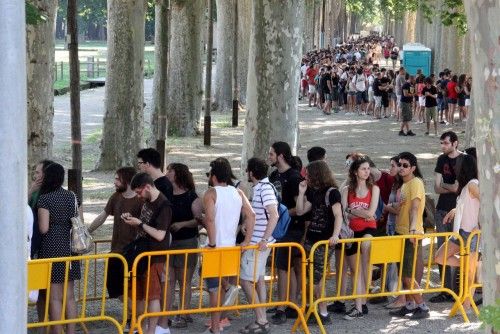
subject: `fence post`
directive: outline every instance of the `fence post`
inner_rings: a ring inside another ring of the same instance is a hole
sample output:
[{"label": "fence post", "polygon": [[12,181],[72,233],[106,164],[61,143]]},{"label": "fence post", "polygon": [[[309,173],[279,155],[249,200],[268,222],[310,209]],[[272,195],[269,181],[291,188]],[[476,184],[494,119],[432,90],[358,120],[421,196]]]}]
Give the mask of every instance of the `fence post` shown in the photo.
[{"label": "fence post", "polygon": [[58,81],[58,69],[57,64],[54,64],[55,76],[55,80],[53,81]]},{"label": "fence post", "polygon": [[100,65],[99,58],[96,59],[97,67],[97,77],[100,77]]},{"label": "fence post", "polygon": [[64,72],[63,65],[63,61],[60,62],[61,74],[61,80],[65,79],[64,78]]},{"label": "fence post", "polygon": [[94,78],[94,57],[92,56],[88,57],[87,58],[87,68],[86,70],[87,74],[87,78]]}]

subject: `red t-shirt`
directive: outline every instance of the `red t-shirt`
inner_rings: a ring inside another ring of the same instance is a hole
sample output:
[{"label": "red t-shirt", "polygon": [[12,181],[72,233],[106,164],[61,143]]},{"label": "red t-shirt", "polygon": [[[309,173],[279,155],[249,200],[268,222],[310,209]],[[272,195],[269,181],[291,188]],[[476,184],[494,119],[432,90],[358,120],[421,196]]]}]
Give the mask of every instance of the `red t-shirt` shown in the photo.
[{"label": "red t-shirt", "polygon": [[451,81],[449,81],[447,85],[448,98],[453,99],[457,99],[458,97],[457,93],[455,89],[456,85],[457,85],[455,82]]},{"label": "red t-shirt", "polygon": [[[348,196],[348,206],[351,210],[356,209],[361,209],[368,210],[370,206],[372,194],[370,189],[367,194],[364,198],[357,198],[355,192],[349,191]],[[364,230],[368,228],[373,228],[374,230],[377,226],[375,220],[368,221],[363,218],[354,216],[350,219],[349,224],[350,228],[355,232],[359,232]]]},{"label": "red t-shirt", "polygon": [[309,85],[315,85],[315,80],[314,80],[318,72],[318,70],[313,67],[309,67],[306,72],[306,77]]},{"label": "red t-shirt", "polygon": [[380,189],[380,196],[385,204],[387,204],[392,188],[394,182],[394,178],[389,174],[385,172],[380,172],[382,173],[380,178],[376,183],[376,184]]}]

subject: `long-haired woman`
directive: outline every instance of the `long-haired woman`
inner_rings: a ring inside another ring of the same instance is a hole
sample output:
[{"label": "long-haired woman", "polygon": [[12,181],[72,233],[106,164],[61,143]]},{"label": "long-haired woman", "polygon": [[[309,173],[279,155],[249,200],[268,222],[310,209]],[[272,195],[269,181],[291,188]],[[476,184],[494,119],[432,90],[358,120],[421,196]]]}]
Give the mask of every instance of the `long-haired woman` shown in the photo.
[{"label": "long-haired woman", "polygon": [[[367,159],[362,156],[352,161],[349,170],[348,186],[342,189],[342,204],[345,209],[349,225],[354,232],[354,238],[373,237],[376,233],[376,222],[375,215],[379,201],[380,189],[374,183],[370,173],[370,165]],[[353,278],[357,278],[357,289],[356,293],[361,294],[366,293],[366,288],[369,284],[368,279],[370,268],[368,268],[368,264],[370,248],[370,242],[366,241],[359,244],[359,243],[346,250],[347,260]],[[351,320],[362,317],[368,312],[366,304],[366,298],[357,298],[355,305],[343,318],[347,320]],[[356,264],[359,249],[361,253],[358,269]],[[344,270],[342,279],[344,282],[347,278],[347,274]]]},{"label": "long-haired woman", "polygon": [[[324,240],[329,240],[329,246],[334,246],[338,243],[342,221],[341,195],[338,189],[337,184],[330,169],[325,161],[319,160],[310,163],[306,168],[306,173],[305,180],[300,183],[296,209],[298,215],[303,215],[308,212],[311,212],[311,220],[307,230],[304,246],[307,252],[310,253],[311,249],[316,242]],[[328,253],[321,248],[314,255],[314,272],[313,277],[314,291],[316,298],[320,298],[322,282],[327,278],[323,275],[324,271],[325,256],[328,263],[333,251],[333,247],[328,247]],[[328,313],[326,303],[319,303],[320,317],[324,325],[331,322]]]}]

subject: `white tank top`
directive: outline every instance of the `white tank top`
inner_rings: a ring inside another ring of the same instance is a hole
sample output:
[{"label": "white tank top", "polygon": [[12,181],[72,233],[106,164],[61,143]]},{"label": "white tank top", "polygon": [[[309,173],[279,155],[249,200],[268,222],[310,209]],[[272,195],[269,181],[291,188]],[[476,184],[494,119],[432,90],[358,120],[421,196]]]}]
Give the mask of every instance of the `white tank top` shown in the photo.
[{"label": "white tank top", "polygon": [[216,193],[215,214],[216,245],[218,247],[228,247],[235,246],[237,229],[242,207],[242,199],[235,187],[229,186],[215,186]]}]

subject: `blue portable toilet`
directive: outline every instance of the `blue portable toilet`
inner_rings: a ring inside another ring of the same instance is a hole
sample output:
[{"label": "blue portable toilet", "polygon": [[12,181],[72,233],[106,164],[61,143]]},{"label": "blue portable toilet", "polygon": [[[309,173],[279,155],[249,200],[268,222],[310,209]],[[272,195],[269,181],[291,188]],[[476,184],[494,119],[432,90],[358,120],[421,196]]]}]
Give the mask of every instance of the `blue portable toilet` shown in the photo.
[{"label": "blue portable toilet", "polygon": [[408,43],[403,45],[403,65],[407,72],[411,75],[415,75],[418,69],[421,69],[423,74],[426,76],[429,76],[431,72],[431,49],[419,43]]}]

